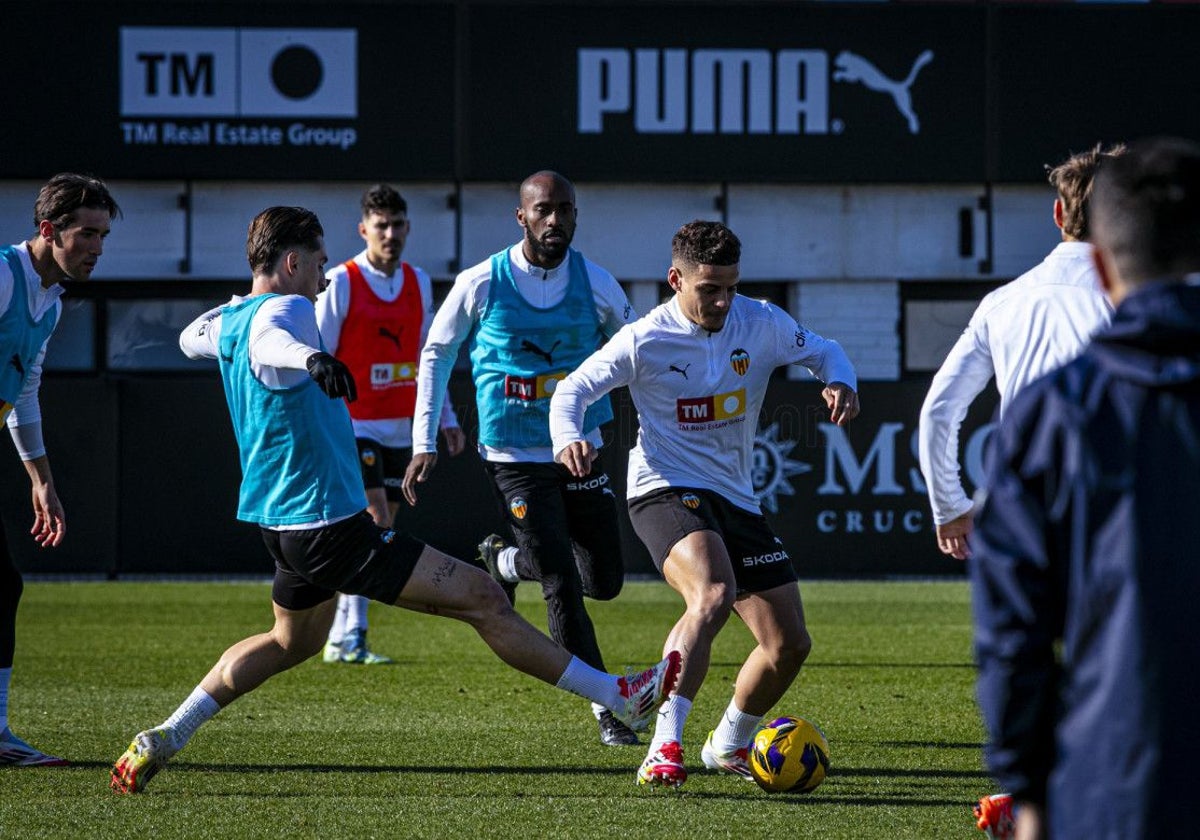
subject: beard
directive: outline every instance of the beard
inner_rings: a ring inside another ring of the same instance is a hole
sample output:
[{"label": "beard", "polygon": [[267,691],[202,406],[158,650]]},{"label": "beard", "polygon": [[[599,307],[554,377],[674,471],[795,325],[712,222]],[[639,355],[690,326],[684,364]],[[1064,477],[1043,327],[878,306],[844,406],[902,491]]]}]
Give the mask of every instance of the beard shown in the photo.
[{"label": "beard", "polygon": [[536,262],[546,262],[553,263],[561,261],[566,254],[572,238],[569,233],[562,231],[563,239],[547,242],[535,238],[527,229],[526,229],[525,240],[529,250]]}]

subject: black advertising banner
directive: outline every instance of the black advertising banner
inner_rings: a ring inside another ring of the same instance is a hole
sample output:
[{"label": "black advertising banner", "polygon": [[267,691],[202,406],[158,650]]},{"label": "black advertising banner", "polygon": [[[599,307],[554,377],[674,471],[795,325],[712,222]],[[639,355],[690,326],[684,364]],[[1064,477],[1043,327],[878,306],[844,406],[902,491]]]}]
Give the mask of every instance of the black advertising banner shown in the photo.
[{"label": "black advertising banner", "polygon": [[977,7],[831,6],[823,4],[591,6],[470,6],[466,179],[507,179],[543,167],[559,168],[575,179],[804,181],[845,182],[981,180],[984,169],[985,89],[985,10]]},{"label": "black advertising banner", "polygon": [[36,4],[6,4],[0,71],[10,126],[0,139],[0,178],[41,178],[65,169],[97,172],[110,179],[433,180],[512,181],[537,168],[556,167],[578,180],[857,183],[1041,182],[1042,165],[1094,144],[1159,133],[1199,137],[1200,9],[1194,6],[1057,4],[697,3],[390,2],[351,0],[339,3],[84,3],[55,3],[52,17]]},{"label": "black advertising banner", "polygon": [[1006,7],[996,15],[995,39],[998,130],[995,139],[999,164],[995,180],[1026,181],[1037,179],[1043,163],[1058,163],[1070,152],[1083,150],[1099,142],[1109,143],[1168,133],[1200,140],[1200,6],[1128,6],[1079,9],[1079,7]]},{"label": "black advertising banner", "polygon": [[169,4],[57,2],[49,18],[45,7],[15,5],[5,10],[6,41],[1,60],[10,124],[0,143],[0,177],[40,177],[65,169],[99,172],[108,178],[280,179],[284,180],[448,178],[453,172],[453,82],[454,10],[447,5],[273,5],[226,3]]},{"label": "black advertising banner", "polygon": [[[863,412],[844,429],[828,422],[817,384],[777,383],[770,388],[756,445],[755,487],[768,518],[788,549],[801,576],[951,574],[963,572],[963,564],[938,552],[926,489],[919,468],[917,449],[918,419],[929,381],[865,382],[860,385]],[[983,480],[983,453],[993,427],[991,422],[998,397],[991,386],[973,405],[959,434],[965,490],[971,494]],[[803,417],[792,432],[786,431],[796,418]],[[809,405],[807,412],[795,407]]]}]

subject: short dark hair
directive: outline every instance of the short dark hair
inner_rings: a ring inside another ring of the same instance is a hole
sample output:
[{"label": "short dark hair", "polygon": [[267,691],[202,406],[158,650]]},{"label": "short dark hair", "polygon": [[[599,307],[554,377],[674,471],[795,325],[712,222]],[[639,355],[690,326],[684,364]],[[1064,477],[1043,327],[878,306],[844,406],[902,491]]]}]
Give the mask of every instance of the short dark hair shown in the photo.
[{"label": "short dark hair", "polygon": [[691,266],[706,265],[726,266],[740,263],[741,244],[736,235],[723,223],[700,220],[694,220],[682,226],[675,234],[672,241],[672,262],[681,261]]},{"label": "short dark hair", "polygon": [[369,188],[363,195],[361,201],[362,218],[365,219],[373,212],[389,216],[401,213],[407,214],[407,203],[398,191],[389,185],[381,183]]},{"label": "short dark hair", "polygon": [[121,215],[120,209],[104,183],[95,177],[73,173],[60,173],[53,176],[40,190],[34,207],[34,227],[38,226],[43,220],[48,220],[57,228],[69,227],[77,210],[82,207],[107,210],[110,219]]},{"label": "short dark hair", "polygon": [[1063,233],[1075,239],[1085,241],[1090,238],[1087,209],[1092,192],[1094,178],[1097,170],[1103,160],[1120,156],[1126,152],[1126,145],[1118,143],[1106,149],[1098,142],[1094,147],[1084,152],[1074,154],[1056,166],[1046,166],[1049,182],[1055,188],[1063,209]]},{"label": "short dark hair", "polygon": [[315,252],[319,246],[318,240],[325,234],[316,214],[302,207],[275,206],[265,209],[254,218],[249,226],[246,247],[248,261],[252,272],[256,275],[269,271],[289,248],[302,247]]},{"label": "short dark hair", "polygon": [[1130,285],[1200,271],[1200,144],[1174,137],[1154,137],[1132,143],[1126,155],[1104,162],[1098,171],[1091,209],[1091,216],[1096,243],[1110,253],[1123,280]]}]

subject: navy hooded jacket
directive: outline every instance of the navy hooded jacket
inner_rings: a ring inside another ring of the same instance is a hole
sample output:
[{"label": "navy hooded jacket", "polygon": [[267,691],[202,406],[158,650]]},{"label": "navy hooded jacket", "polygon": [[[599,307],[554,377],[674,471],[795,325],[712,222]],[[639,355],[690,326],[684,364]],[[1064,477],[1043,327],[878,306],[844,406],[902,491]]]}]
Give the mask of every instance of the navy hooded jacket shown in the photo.
[{"label": "navy hooded jacket", "polygon": [[1110,327],[1099,333],[1079,358],[1026,388],[1010,406],[989,452],[986,498],[978,514],[970,564],[980,705],[989,737],[985,758],[997,783],[1018,799],[1046,804],[1049,838],[1161,838],[1197,836],[1188,807],[1200,791],[1200,285],[1164,281],[1141,288],[1120,304]]}]

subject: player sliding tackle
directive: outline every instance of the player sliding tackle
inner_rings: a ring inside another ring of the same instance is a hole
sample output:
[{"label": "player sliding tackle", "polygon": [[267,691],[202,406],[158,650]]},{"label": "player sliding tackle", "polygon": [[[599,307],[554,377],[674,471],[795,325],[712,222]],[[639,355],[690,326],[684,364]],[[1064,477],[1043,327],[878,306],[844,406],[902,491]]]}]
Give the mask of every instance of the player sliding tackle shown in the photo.
[{"label": "player sliding tackle", "polygon": [[683,662],[678,688],[660,712],[650,750],[638,773],[638,783],[679,786],[687,778],[682,749],[683,725],[708,669],[712,640],[733,611],[743,620],[758,642],[738,674],[733,699],[700,753],[706,767],[748,778],[747,746],[758,723],[791,685],[810,649],[793,562],[763,516],[752,486],[751,467],[755,427],[772,370],[783,364],[804,364],[828,385],[821,392],[834,423],[842,426],[859,413],[855,371],[839,345],[807,330],[779,308],[737,295],[741,242],[720,223],[696,221],[683,226],[674,236],[668,280],[675,297],[621,331],[558,385],[552,398],[550,423],[555,456],[575,476],[586,475],[596,451],[581,432],[585,408],[615,387],[628,386],[639,417],[638,445],[630,452],[628,490],[630,520],[669,585],[681,595],[687,607],[667,638],[666,649],[681,651]]},{"label": "player sliding tackle", "polygon": [[112,769],[112,789],[122,793],[138,793],[205,721],[237,698],[321,650],[332,622],[337,592],[360,594],[385,603],[468,622],[505,664],[606,707],[633,729],[642,729],[675,684],[680,659],[673,651],[654,667],[625,679],[589,667],[516,614],[500,586],[486,572],[450,557],[402,533],[376,527],[367,510],[353,433],[345,401],[356,399],[356,384],[345,365],[321,349],[313,302],[322,284],[326,253],[318,217],[301,207],[271,207],[259,214],[250,225],[246,249],[253,276],[251,292],[201,316],[182,332],[180,344],[190,358],[217,358],[241,458],[243,476],[237,518],[258,524],[276,568],[272,594],[275,622],[271,629],[230,646],[190,695],[162,725],[139,733]]}]

